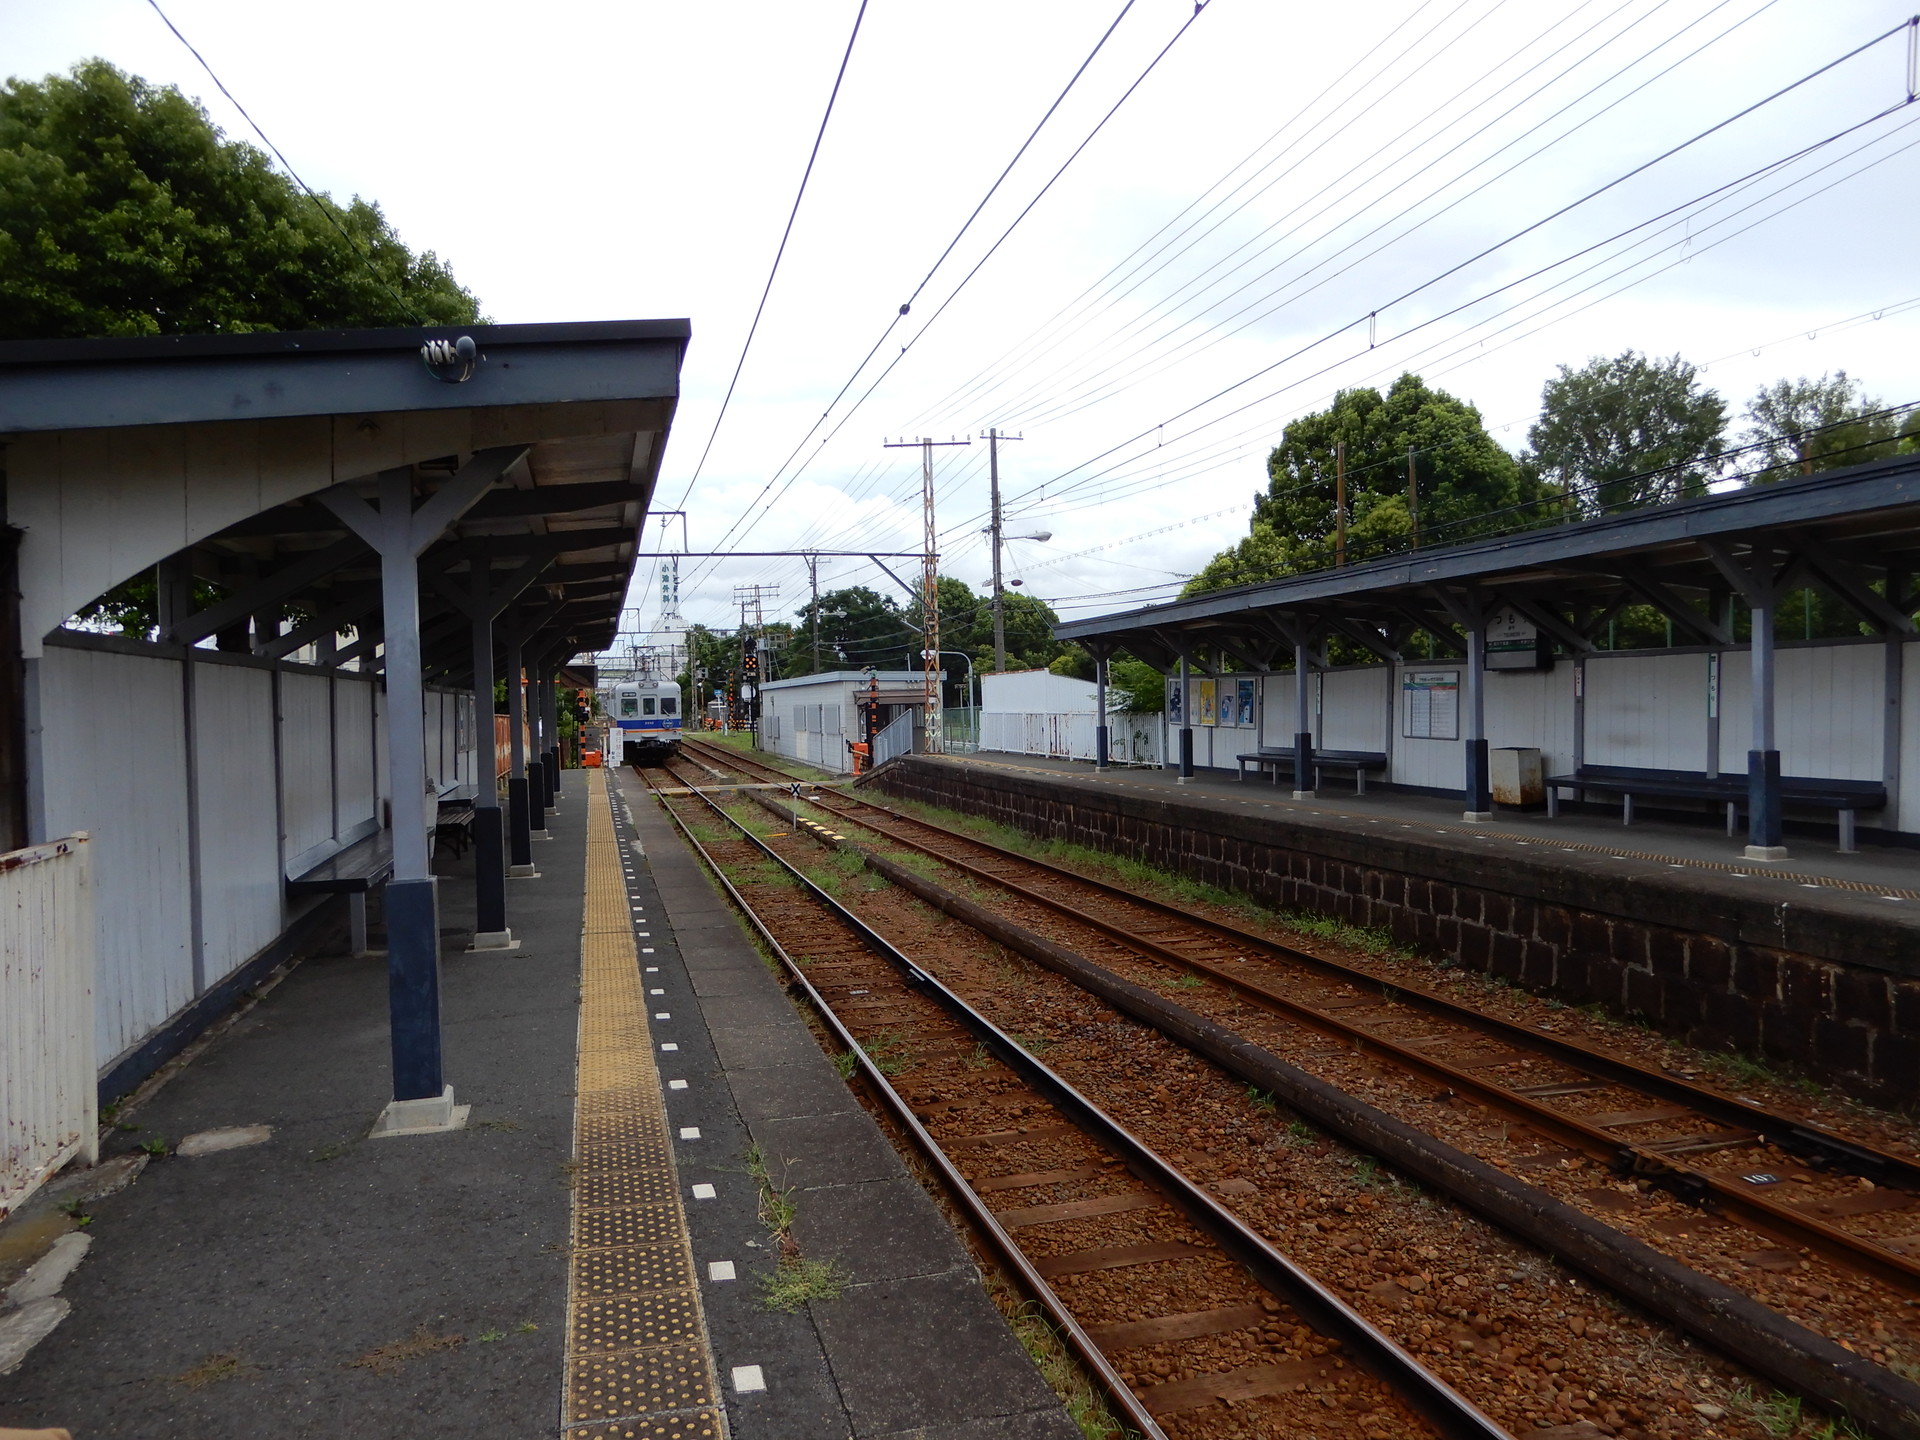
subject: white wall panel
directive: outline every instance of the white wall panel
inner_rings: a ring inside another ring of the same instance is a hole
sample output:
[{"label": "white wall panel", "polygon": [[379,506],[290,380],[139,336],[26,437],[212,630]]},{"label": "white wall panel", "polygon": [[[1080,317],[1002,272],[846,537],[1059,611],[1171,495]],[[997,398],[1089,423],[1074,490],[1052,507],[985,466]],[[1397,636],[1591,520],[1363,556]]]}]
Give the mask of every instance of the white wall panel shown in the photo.
[{"label": "white wall panel", "polygon": [[[187,801],[185,711],[178,660],[47,646],[38,665],[44,729],[41,738],[46,824],[53,837],[84,830],[91,835],[98,938],[95,1019],[98,1058],[104,1067],[192,999],[190,866],[186,834]],[[104,707],[129,718],[138,749],[128,754],[101,748],[88,727],[73,722]]]},{"label": "white wall panel", "polygon": [[193,669],[195,775],[200,823],[201,938],[205,984],[219,981],[276,938],[285,920],[274,785],[271,672],[227,664],[196,664]]},{"label": "white wall panel", "polygon": [[[1824,778],[1878,780],[1883,778],[1885,676],[1883,646],[1867,644],[1781,648],[1776,650],[1775,725],[1783,774]],[[1744,650],[1724,655],[1722,685],[1722,769],[1744,773],[1751,737],[1750,655]]]},{"label": "white wall panel", "polygon": [[[1329,750],[1388,751],[1388,729],[1392,714],[1389,705],[1393,668],[1384,665],[1332,670],[1322,674],[1320,685],[1320,714],[1315,743]],[[1287,684],[1287,702],[1291,702],[1291,683]]]},{"label": "white wall panel", "polygon": [[1491,672],[1486,675],[1485,708],[1488,741],[1491,748],[1523,747],[1541,749],[1547,774],[1568,772],[1574,765],[1574,665],[1570,660],[1562,660],[1550,670]]},{"label": "white wall panel", "polygon": [[296,873],[322,857],[333,844],[333,801],[331,767],[331,715],[329,683],[325,676],[287,672],[281,676],[281,708],[282,798],[287,866]]},{"label": "white wall panel", "polygon": [[335,680],[334,703],[336,726],[334,731],[340,835],[349,836],[376,816],[372,698],[372,683],[342,675]]},{"label": "white wall panel", "polygon": [[1659,655],[1595,655],[1588,657],[1585,717],[1585,761],[1589,764],[1705,771],[1707,761],[1707,657],[1703,654]]}]

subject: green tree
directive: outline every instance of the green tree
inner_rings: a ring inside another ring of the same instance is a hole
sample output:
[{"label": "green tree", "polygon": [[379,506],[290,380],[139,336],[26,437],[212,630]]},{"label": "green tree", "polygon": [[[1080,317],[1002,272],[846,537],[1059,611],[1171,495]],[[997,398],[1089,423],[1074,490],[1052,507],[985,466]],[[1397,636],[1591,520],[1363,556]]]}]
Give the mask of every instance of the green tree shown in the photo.
[{"label": "green tree", "polygon": [[1909,412],[1903,428],[1899,416],[1878,413],[1886,408],[1881,400],[1867,396],[1862,385],[1842,370],[1816,379],[1781,380],[1758,391],[1746,410],[1747,426],[1740,436],[1742,446],[1758,446],[1740,456],[1739,465],[1749,484],[1770,483],[1920,449],[1920,411]]},{"label": "green tree", "polygon": [[1109,704],[1131,713],[1146,714],[1161,713],[1165,707],[1165,680],[1163,675],[1145,662],[1131,658],[1116,658],[1109,662]]},{"label": "green tree", "polygon": [[813,674],[813,622],[816,609],[819,615],[820,671],[857,670],[870,665],[882,669],[901,667],[909,648],[918,653],[917,639],[902,621],[900,607],[890,598],[864,585],[826,592],[797,611],[790,640],[783,655],[781,673],[790,676]]},{"label": "green tree", "polygon": [[474,299],[431,252],[416,256],[397,238],[377,205],[355,198],[347,205],[309,198],[250,145],[226,141],[197,102],[93,59],[39,83],[13,78],[0,87],[0,340],[473,323],[481,319]]},{"label": "green tree", "polygon": [[1371,387],[1341,391],[1329,408],[1290,422],[1268,460],[1269,487],[1257,496],[1247,538],[1214,558],[1183,590],[1187,595],[1272,579],[1333,563],[1335,554],[1338,447],[1344,443],[1347,496],[1347,559],[1356,560],[1407,547],[1414,537],[1416,515],[1408,500],[1410,451],[1421,543],[1448,543],[1516,523],[1513,514],[1491,514],[1541,497],[1546,491],[1487,433],[1477,408],[1405,372],[1384,395]]},{"label": "green tree", "polygon": [[1564,365],[1543,389],[1541,418],[1529,429],[1530,463],[1544,477],[1565,489],[1583,514],[1611,513],[1703,494],[1721,466],[1712,456],[1721,448],[1726,422],[1723,398],[1700,384],[1695,367],[1678,356],[1653,360],[1630,349],[1615,358],[1596,357],[1578,371]]}]

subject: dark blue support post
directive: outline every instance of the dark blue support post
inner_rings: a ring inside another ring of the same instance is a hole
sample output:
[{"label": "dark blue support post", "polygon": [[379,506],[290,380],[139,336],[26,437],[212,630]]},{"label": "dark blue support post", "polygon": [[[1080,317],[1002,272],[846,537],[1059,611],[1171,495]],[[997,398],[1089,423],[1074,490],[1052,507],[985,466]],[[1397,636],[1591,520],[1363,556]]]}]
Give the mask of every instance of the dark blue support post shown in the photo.
[{"label": "dark blue support post", "polygon": [[424,689],[420,628],[418,556],[525,454],[526,447],[509,447],[477,453],[416,512],[413,505],[414,474],[410,465],[388,470],[378,476],[377,510],[345,484],[321,493],[322,502],[380,556],[388,764],[393,872],[385,887],[393,1095],[372,1132],[377,1136],[451,1129],[464,1123],[465,1108],[456,1106],[442,1069],[437,883],[430,866],[429,790],[423,729]]},{"label": "dark blue support post", "polygon": [[1294,737],[1295,768],[1293,799],[1315,798],[1317,790],[1313,752],[1312,720],[1309,688],[1310,648],[1304,630],[1295,636],[1294,652],[1295,666],[1295,707],[1296,729]]},{"label": "dark blue support post", "polygon": [[1492,818],[1488,740],[1485,735],[1484,681],[1485,675],[1485,616],[1476,607],[1467,622],[1467,669],[1465,689],[1466,724],[1465,729],[1464,779],[1465,820],[1485,820]]},{"label": "dark blue support post", "polygon": [[510,862],[509,875],[514,878],[536,878],[538,873],[533,861],[531,841],[532,818],[526,747],[522,646],[516,637],[509,642],[507,654],[507,690],[510,739],[510,768],[508,784],[508,829]]},{"label": "dark blue support post", "polygon": [[1096,770],[1105,770],[1109,767],[1110,745],[1107,704],[1108,658],[1103,654],[1096,657],[1096,714],[1095,759]]},{"label": "dark blue support post", "polygon": [[556,671],[550,671],[544,680],[545,706],[549,740],[548,749],[550,802],[556,809],[562,792],[558,688]]},{"label": "dark blue support post", "polygon": [[486,591],[486,567],[477,559],[473,565],[471,614],[476,757],[475,792],[472,827],[475,861],[475,921],[473,946],[476,950],[509,948],[513,943],[506,916],[506,861],[494,742],[494,668],[492,610]]},{"label": "dark blue support post", "polygon": [[1189,664],[1184,655],[1179,662],[1179,691],[1181,703],[1181,727],[1179,731],[1179,771],[1176,783],[1189,783],[1194,777],[1193,746],[1193,732],[1191,724],[1192,700],[1189,681]]},{"label": "dark blue support post", "polygon": [[1749,837],[1745,857],[1756,860],[1777,860],[1787,858],[1783,834],[1780,754],[1776,746],[1774,693],[1775,685],[1774,622],[1775,606],[1770,603],[1754,605],[1751,610],[1751,678],[1753,747],[1748,754]]}]

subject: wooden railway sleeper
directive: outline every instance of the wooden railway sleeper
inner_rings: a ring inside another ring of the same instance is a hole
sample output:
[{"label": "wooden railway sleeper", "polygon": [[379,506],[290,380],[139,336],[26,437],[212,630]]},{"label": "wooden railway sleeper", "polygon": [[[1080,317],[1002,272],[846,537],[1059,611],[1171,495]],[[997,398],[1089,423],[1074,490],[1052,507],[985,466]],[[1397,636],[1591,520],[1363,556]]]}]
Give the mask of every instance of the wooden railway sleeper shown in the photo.
[{"label": "wooden railway sleeper", "polygon": [[[705,796],[700,797],[719,817],[782,869],[803,889],[984,1044],[1018,1076],[1168,1199],[1265,1288],[1344,1352],[1346,1358],[1374,1376],[1448,1440],[1513,1440],[1509,1433],[1188,1178],[956,994],[913,962]],[[1081,1356],[1124,1403],[1129,1419],[1149,1435],[1163,1434],[1091,1339],[1055,1300],[1050,1307],[1086,1348]],[[1006,1253],[1020,1258],[1017,1271],[1037,1295],[1052,1295],[1040,1273],[980,1202],[985,1232],[1005,1237]],[[755,925],[828,1018],[832,1010],[763,927]],[[944,1163],[944,1154],[908,1110],[916,1142]],[[783,811],[761,791],[752,798],[790,823],[801,824],[801,816]],[[877,1092],[897,1096],[876,1066],[862,1065]],[[973,1192],[948,1161],[941,1174],[963,1193]],[[680,830],[717,875],[718,870],[683,824]],[[843,1026],[834,1024],[858,1058],[865,1055]],[[751,919],[753,913],[729,882],[727,892]]]},{"label": "wooden railway sleeper", "polygon": [[[1115,921],[897,836],[888,836],[975,877],[991,881],[1013,893],[1092,928],[1149,959],[1186,968],[1221,983],[1262,1006],[1352,1044],[1532,1126],[1602,1162],[1612,1163],[1620,1150],[1617,1135],[1478,1073],[1488,1062],[1451,1061],[1424,1053],[1420,1042],[1397,1041],[1364,1024],[1327,1012],[1333,1007],[1310,1004],[1229,967],[1195,958],[1185,950],[1146,938]],[[1920,1259],[1888,1249],[1869,1236],[1856,1235],[1701,1171],[1692,1171],[1687,1189],[1711,1199],[1753,1229],[1785,1243],[1802,1246],[1907,1293],[1920,1296]],[[1751,1113],[1772,1120],[1772,1126],[1742,1127],[1742,1135],[1795,1151],[1783,1141],[1794,1128],[1756,1108]],[[803,828],[819,826],[756,795],[770,811]],[[1656,1173],[1679,1172],[1671,1156],[1658,1158]],[[1447,1017],[1472,1029],[1474,1016],[1467,1011]],[[1850,1146],[1868,1159],[1881,1160],[1880,1153]],[[1652,1147],[1628,1147],[1653,1161]]]},{"label": "wooden railway sleeper", "polygon": [[868,867],[923,900],[1075,983],[1135,1019],[1160,1030],[1245,1082],[1253,1084],[1339,1138],[1435,1188],[1748,1366],[1891,1440],[1920,1440],[1920,1387],[1711,1277],[1298,1068],[1224,1027],[1023,928],[909,870],[796,814],[775,811],[827,844],[859,854]]},{"label": "wooden railway sleeper", "polygon": [[860,807],[1026,867],[1094,889],[1165,918],[1182,931],[1204,929],[1237,946],[1285,960],[1347,984],[1394,991],[1399,998],[1438,1017],[1449,1018],[1557,1062],[1578,1073],[1624,1085],[1649,1095],[1686,1103],[1702,1115],[1725,1124],[1751,1127],[1772,1143],[1815,1166],[1920,1189],[1920,1162],[1884,1152],[1772,1113],[1759,1106],[1619,1059],[1570,1039],[1542,1034],[1522,1025],[1464,1007],[1443,995],[1398,981],[1389,985],[1372,975],[1220,921],[1189,914],[1179,908],[898,812],[877,802],[837,793],[811,801],[841,818],[887,834],[889,838],[967,870],[969,864],[868,820],[834,808],[830,801]]}]

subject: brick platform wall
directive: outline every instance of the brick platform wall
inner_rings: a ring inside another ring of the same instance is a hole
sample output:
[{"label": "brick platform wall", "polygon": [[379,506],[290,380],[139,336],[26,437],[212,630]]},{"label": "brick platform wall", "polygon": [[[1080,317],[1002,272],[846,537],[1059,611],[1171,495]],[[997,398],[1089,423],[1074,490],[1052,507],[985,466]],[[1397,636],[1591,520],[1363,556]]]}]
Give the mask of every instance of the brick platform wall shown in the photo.
[{"label": "brick platform wall", "polygon": [[1603,856],[1558,852],[1550,860],[1519,857],[1502,845],[1495,868],[1464,828],[1456,844],[1427,833],[1390,831],[1347,817],[1250,814],[1219,803],[1165,799],[1101,782],[912,756],[889,765],[873,782],[888,794],[991,818],[1031,834],[1115,852],[1249,896],[1269,908],[1304,910],[1390,931],[1400,943],[1572,1003],[1597,1002],[1697,1045],[1764,1056],[1884,1103],[1920,1103],[1920,904],[1832,890],[1807,890],[1789,903],[1739,891],[1752,883],[1704,869],[1646,871]]}]

